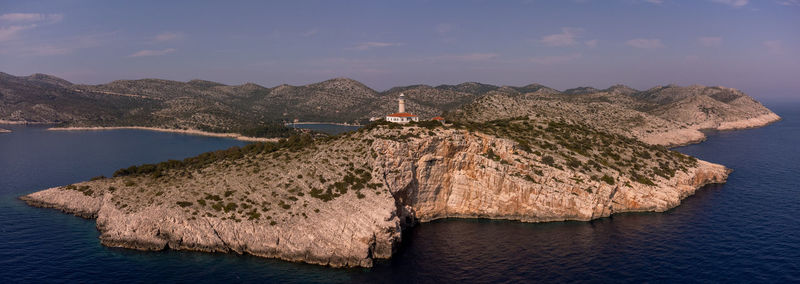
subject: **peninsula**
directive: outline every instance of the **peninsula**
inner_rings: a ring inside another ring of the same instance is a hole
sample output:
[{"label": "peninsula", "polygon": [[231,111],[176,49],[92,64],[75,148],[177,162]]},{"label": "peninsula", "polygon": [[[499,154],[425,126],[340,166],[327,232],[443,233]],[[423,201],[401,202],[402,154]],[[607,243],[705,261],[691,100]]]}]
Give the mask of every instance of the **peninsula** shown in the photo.
[{"label": "peninsula", "polygon": [[[733,129],[765,125],[780,118],[747,95],[735,90],[719,87],[657,87],[642,93],[618,86],[599,92],[553,91],[543,87],[530,87],[519,92],[487,91],[446,113],[444,120],[404,121],[400,124],[380,120],[341,136],[315,138],[308,134],[293,135],[273,143],[258,143],[203,154],[183,160],[133,166],[116,171],[113,177],[97,177],[89,181],[47,189],[20,197],[32,206],[55,208],[84,218],[96,218],[102,245],[143,250],[175,249],[214,252],[231,252],[339,267],[370,267],[376,259],[389,259],[402,239],[402,230],[418,223],[444,218],[484,218],[540,222],[570,220],[586,221],[622,212],[664,211],[674,207],[704,185],[725,182],[731,169],[670,150],[664,146],[703,140],[701,129]],[[409,118],[426,115],[400,98],[400,113]],[[403,91],[410,99],[414,87]],[[403,113],[404,107],[418,114]]]}]

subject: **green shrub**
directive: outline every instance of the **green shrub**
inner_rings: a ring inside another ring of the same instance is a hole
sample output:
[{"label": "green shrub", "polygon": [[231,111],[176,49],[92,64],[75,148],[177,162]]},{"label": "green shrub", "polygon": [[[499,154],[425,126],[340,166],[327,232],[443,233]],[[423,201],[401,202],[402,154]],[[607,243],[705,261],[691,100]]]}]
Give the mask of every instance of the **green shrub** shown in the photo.
[{"label": "green shrub", "polygon": [[205,198],[203,199],[209,200],[216,201],[220,201],[223,199],[220,196],[216,195],[206,194]]},{"label": "green shrub", "polygon": [[255,220],[260,219],[261,215],[261,214],[256,211],[255,209],[247,213],[248,219],[249,220]]},{"label": "green shrub", "polygon": [[541,157],[541,162],[546,165],[553,167],[554,167],[555,163],[555,161],[553,157],[548,155]]},{"label": "green shrub", "polygon": [[230,202],[223,207],[223,209],[226,213],[232,211],[239,207],[238,206],[236,203]]},{"label": "green shrub", "polygon": [[615,184],[615,180],[611,177],[606,174],[605,174],[599,179],[606,183],[610,185],[614,185]]},{"label": "green shrub", "polygon": [[653,181],[648,178],[644,176],[634,173],[632,176],[634,181],[635,181],[639,183],[651,186],[654,186],[655,184]]},{"label": "green shrub", "polygon": [[175,203],[181,207],[187,207],[193,205],[193,203],[192,202],[184,201],[179,201]]}]

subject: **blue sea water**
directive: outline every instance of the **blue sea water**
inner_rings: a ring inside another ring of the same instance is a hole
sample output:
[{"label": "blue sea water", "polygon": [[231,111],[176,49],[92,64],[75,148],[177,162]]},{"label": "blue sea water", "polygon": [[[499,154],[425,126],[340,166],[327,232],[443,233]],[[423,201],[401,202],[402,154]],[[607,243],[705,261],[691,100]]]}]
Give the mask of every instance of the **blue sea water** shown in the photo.
[{"label": "blue sea water", "polygon": [[800,282],[800,104],[780,104],[771,108],[785,119],[766,127],[748,130],[712,133],[706,142],[676,149],[705,160],[723,164],[735,170],[726,184],[705,187],[678,207],[663,213],[620,214],[588,222],[557,222],[536,224],[485,220],[442,220],[423,224],[406,231],[402,246],[391,260],[379,262],[372,269],[337,269],[241,255],[176,251],[146,252],[102,247],[99,243],[94,221],[64,214],[56,210],[29,207],[16,197],[38,190],[84,180],[101,174],[108,176],[116,169],[136,164],[183,158],[207,151],[245,144],[236,140],[133,130],[119,130],[96,132],[47,132],[43,127],[3,126],[15,132],[0,135],[0,283],[41,282],[347,282],[532,282]]}]

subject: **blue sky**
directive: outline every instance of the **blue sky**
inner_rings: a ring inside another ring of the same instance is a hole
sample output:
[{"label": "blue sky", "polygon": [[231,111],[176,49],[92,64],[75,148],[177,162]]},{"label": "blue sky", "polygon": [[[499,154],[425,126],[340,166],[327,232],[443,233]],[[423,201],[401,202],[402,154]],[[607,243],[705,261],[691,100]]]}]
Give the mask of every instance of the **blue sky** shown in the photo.
[{"label": "blue sky", "polygon": [[585,85],[603,88],[618,82],[642,89],[671,83],[722,85],[741,89],[758,98],[800,98],[800,26],[800,0],[571,0],[483,1],[268,1],[213,1],[0,1],[0,71],[17,75],[36,73],[53,74],[78,83],[103,83],[118,79],[161,78],[183,81],[198,78],[232,84],[252,82],[268,86],[312,83],[335,77],[350,77],[380,91],[393,86],[423,83],[434,85],[473,81],[501,85],[524,85],[535,82],[561,89]]}]

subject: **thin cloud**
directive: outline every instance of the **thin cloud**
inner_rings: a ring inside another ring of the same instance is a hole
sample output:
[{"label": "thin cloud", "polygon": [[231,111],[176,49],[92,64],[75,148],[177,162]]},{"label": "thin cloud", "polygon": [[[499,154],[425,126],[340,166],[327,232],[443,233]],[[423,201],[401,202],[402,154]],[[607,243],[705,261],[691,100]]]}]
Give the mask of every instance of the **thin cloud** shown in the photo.
[{"label": "thin cloud", "polygon": [[462,61],[466,62],[479,61],[484,61],[493,59],[498,57],[499,55],[495,53],[470,53],[466,54],[453,54],[437,56],[432,58],[436,60],[455,61]]},{"label": "thin cloud", "polygon": [[626,41],[626,45],[636,48],[646,49],[663,48],[664,46],[660,39],[654,39],[636,38],[638,39],[633,39]]},{"label": "thin cloud", "polygon": [[6,14],[0,15],[0,21],[11,22],[25,22],[29,23],[34,22],[45,22],[52,23],[59,22],[64,19],[62,14],[51,14],[29,13],[10,13]]},{"label": "thin cloud", "polygon": [[763,44],[767,49],[768,52],[774,54],[779,54],[783,53],[784,49],[782,41],[778,40],[769,40],[771,41],[767,41],[763,42]]},{"label": "thin cloud", "polygon": [[315,29],[311,29],[302,33],[301,36],[306,37],[308,37],[316,35],[319,31],[318,29],[314,28]]},{"label": "thin cloud", "polygon": [[0,26],[0,42],[8,41],[17,37],[22,31],[29,30],[39,27],[41,25],[51,24],[59,22],[63,19],[63,15],[59,14],[20,13],[9,13],[0,15],[0,23],[4,22],[7,23],[16,23],[6,26]]},{"label": "thin cloud", "polygon": [[155,36],[154,39],[155,42],[161,42],[170,41],[182,38],[183,34],[182,33],[172,32],[164,32]]},{"label": "thin cloud", "polygon": [[713,2],[728,5],[734,7],[742,7],[748,4],[749,2],[749,0],[710,0]]},{"label": "thin cloud", "polygon": [[546,45],[551,46],[569,46],[574,45],[577,43],[576,39],[579,33],[580,33],[584,30],[579,28],[562,27],[562,32],[558,34],[553,34],[544,36],[539,40]]},{"label": "thin cloud", "polygon": [[31,47],[26,50],[26,55],[43,56],[61,55],[71,53],[73,49],[66,47],[61,47],[50,45]]},{"label": "thin cloud", "polygon": [[698,39],[698,43],[703,46],[708,47],[718,46],[722,44],[723,39],[720,37],[701,37],[699,38]]},{"label": "thin cloud", "polygon": [[156,56],[162,56],[173,52],[177,50],[173,48],[166,48],[168,49],[158,50],[142,50],[132,54],[127,57],[137,57]]},{"label": "thin cloud", "polygon": [[21,32],[25,30],[34,28],[37,25],[11,25],[13,26],[4,27],[0,27],[0,42],[7,41],[16,38],[17,35]]},{"label": "thin cloud", "polygon": [[554,56],[546,56],[530,58],[530,62],[537,64],[548,65],[564,63],[578,59],[582,57],[582,54],[578,53],[574,53],[574,54]]},{"label": "thin cloud", "polygon": [[441,23],[443,24],[438,24],[435,29],[437,33],[442,34],[448,33],[452,31],[453,29],[453,25],[445,23]]},{"label": "thin cloud", "polygon": [[596,39],[592,39],[594,40],[589,40],[584,42],[585,45],[590,48],[595,48],[598,44],[599,41]]},{"label": "thin cloud", "polygon": [[784,1],[780,1],[776,2],[780,5],[787,6],[800,6],[800,0],[782,0]]},{"label": "thin cloud", "polygon": [[376,48],[380,48],[398,46],[403,45],[402,43],[382,42],[364,42],[358,44],[350,49],[362,51]]},{"label": "thin cloud", "polygon": [[20,41],[11,41],[3,46],[5,47],[0,50],[0,54],[13,54],[21,56],[48,56],[69,54],[77,50],[96,47],[103,45],[115,39],[118,32],[112,32],[75,36],[34,42]]},{"label": "thin cloud", "polygon": [[663,2],[663,0],[642,0],[645,2],[655,4],[662,4]]}]

